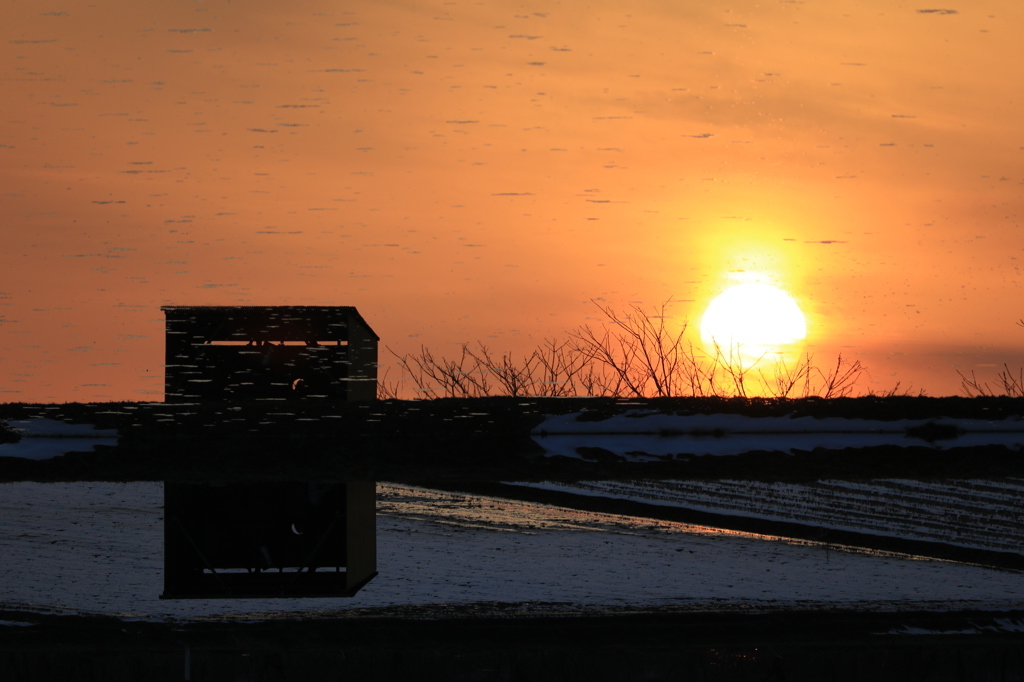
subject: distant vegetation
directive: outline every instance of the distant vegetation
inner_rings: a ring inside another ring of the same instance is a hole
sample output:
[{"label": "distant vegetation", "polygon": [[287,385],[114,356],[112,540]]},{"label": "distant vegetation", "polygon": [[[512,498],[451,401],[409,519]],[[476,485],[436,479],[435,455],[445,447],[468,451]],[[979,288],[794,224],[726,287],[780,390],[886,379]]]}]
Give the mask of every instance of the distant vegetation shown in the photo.
[{"label": "distant vegetation", "polygon": [[973,370],[969,376],[958,370],[957,372],[961,379],[961,388],[968,397],[983,396],[999,396],[1024,397],[1024,368],[1018,368],[1015,372],[1005,363],[1003,369],[997,372],[995,382],[991,384],[977,378]]},{"label": "distant vegetation", "polygon": [[379,383],[379,398],[458,398],[491,396],[538,397],[606,396],[627,398],[696,396],[739,397],[763,396],[781,398],[811,397],[836,398],[850,396],[867,369],[858,361],[849,361],[839,355],[833,365],[819,368],[808,353],[796,363],[766,356],[752,364],[740,361],[738,349],[715,348],[713,352],[702,351],[684,338],[686,324],[677,330],[668,328],[666,309],[670,301],[649,312],[634,304],[624,314],[595,302],[607,320],[597,326],[582,325],[560,340],[546,340],[534,350],[517,357],[511,353],[495,354],[484,343],[464,344],[454,358],[437,356],[425,346],[419,352],[402,355],[393,352],[402,377],[393,381],[385,372]]},{"label": "distant vegetation", "polygon": [[[997,372],[994,384],[978,379],[973,370],[969,376],[958,370],[957,372],[961,380],[961,388],[968,397],[985,396],[999,396],[1024,397],[1024,368],[1019,368],[1015,371],[1010,368],[1008,364],[1004,363],[1003,369]],[[1024,319],[1016,321],[1018,326],[1024,327]]]}]

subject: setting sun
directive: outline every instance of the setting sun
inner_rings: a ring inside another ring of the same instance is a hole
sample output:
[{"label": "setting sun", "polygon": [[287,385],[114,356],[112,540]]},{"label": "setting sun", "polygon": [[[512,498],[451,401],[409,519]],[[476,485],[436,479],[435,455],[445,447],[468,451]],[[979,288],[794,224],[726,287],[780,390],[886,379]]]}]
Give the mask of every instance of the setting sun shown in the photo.
[{"label": "setting sun", "polygon": [[747,283],[732,287],[714,299],[709,305],[701,320],[701,338],[704,345],[710,350],[718,349],[728,357],[737,356],[745,364],[752,364],[767,355],[777,355],[791,350],[793,345],[803,340],[806,335],[806,321],[803,313],[792,297],[779,288],[759,283]]}]

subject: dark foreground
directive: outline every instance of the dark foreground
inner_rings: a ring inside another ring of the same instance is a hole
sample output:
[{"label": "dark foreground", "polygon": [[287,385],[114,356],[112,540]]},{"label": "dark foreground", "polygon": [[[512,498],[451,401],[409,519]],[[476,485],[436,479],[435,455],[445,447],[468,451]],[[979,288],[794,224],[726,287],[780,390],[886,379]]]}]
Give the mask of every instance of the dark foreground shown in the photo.
[{"label": "dark foreground", "polygon": [[[868,605],[858,611],[788,610],[754,613],[726,603],[721,610],[654,610],[581,613],[560,605],[487,603],[459,606],[439,605],[267,617],[252,623],[243,619],[182,622],[146,622],[107,617],[0,612],[0,681],[99,680],[411,680],[536,681],[615,680],[785,681],[1024,680],[1024,609],[1004,612],[882,612]],[[591,460],[546,457],[530,432],[548,414],[588,411],[594,420],[636,408],[684,414],[739,413],[751,416],[815,416],[889,420],[937,418],[1002,419],[1024,413],[1024,401],[1004,398],[974,399],[882,398],[789,401],[696,399],[648,400],[507,398],[349,404],[227,405],[102,404],[0,405],[0,422],[40,416],[119,430],[118,444],[40,461],[0,457],[0,480],[389,480],[522,498],[614,512],[674,520],[862,546],[926,555],[1021,570],[1020,556],[947,554],[955,549],[845,534],[822,536],[819,529],[685,512],[634,508],[636,503],[560,499],[555,493],[508,491],[499,481],[613,478],[740,478],[782,480],[1024,476],[1021,454],[1003,447],[958,448],[951,436],[938,449],[923,437],[908,436],[907,446],[785,453],[768,451],[640,463],[601,458]]]},{"label": "dark foreground", "polygon": [[0,626],[0,678],[9,682],[103,680],[113,682],[124,680],[371,680],[515,681],[665,680],[819,682],[823,680],[872,680],[878,682],[916,680],[1024,680],[1024,635],[1006,630],[1024,623],[1024,613],[876,613],[826,612],[735,613],[721,612],[683,613],[659,612],[605,616],[501,616],[516,605],[494,605],[482,615],[435,607],[408,613],[383,612],[358,618],[318,618],[247,623],[215,622],[180,624],[128,622],[112,618],[56,616],[0,612],[0,620],[28,622],[32,625]]}]

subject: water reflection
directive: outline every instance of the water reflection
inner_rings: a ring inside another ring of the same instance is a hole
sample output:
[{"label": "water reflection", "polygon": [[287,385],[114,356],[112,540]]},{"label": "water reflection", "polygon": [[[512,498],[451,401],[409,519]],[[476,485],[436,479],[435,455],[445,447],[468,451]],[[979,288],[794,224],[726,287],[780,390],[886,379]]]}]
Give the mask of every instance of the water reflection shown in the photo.
[{"label": "water reflection", "polygon": [[373,482],[324,483],[309,481],[285,482],[183,483],[164,483],[164,598],[329,597],[351,597],[376,576],[375,487]]}]

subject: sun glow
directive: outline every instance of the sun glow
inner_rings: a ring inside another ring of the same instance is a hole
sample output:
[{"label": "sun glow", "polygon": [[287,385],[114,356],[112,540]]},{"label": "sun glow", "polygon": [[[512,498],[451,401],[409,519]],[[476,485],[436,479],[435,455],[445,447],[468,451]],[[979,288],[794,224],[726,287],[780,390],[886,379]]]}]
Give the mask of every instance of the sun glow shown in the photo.
[{"label": "sun glow", "polygon": [[727,360],[738,361],[748,367],[762,360],[789,359],[790,355],[799,351],[798,345],[806,336],[806,318],[791,296],[781,289],[761,283],[747,283],[731,287],[713,300],[706,310],[701,321],[701,340],[708,352],[721,353]]}]

